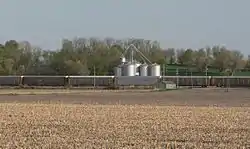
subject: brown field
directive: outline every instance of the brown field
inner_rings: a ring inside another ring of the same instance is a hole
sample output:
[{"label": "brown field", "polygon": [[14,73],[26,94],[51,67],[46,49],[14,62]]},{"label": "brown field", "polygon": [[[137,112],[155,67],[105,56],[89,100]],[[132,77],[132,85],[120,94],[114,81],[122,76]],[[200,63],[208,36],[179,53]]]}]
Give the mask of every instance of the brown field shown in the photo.
[{"label": "brown field", "polygon": [[179,148],[250,148],[250,93],[248,89],[230,89],[228,93],[221,89],[193,89],[191,90],[185,90],[161,92],[114,92],[100,91],[84,92],[80,91],[76,92],[57,93],[53,93],[36,95],[34,91],[29,95],[18,95],[23,91],[9,93],[0,90],[0,148],[65,148],[67,149],[76,148],[168,148],[172,147]]}]

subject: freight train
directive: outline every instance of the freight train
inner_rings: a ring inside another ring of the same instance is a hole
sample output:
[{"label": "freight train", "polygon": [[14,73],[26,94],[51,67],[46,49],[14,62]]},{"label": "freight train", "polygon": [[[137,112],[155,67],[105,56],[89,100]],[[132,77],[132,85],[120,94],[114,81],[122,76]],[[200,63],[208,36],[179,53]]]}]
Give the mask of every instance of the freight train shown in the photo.
[{"label": "freight train", "polygon": [[[117,86],[116,81],[120,77],[112,76],[0,76],[0,87],[56,87],[88,87],[111,88]],[[221,87],[225,86],[236,87],[250,87],[250,76],[161,76],[156,78],[160,81],[170,81],[174,82],[179,86],[194,86],[199,87],[214,86]],[[145,76],[145,80],[146,78],[148,76]]]}]

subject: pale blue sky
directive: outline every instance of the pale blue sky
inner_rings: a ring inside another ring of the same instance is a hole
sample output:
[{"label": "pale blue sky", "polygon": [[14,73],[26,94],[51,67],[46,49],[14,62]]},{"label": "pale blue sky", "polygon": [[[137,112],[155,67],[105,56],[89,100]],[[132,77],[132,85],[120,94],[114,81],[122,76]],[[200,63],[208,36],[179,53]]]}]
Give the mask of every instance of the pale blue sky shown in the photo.
[{"label": "pale blue sky", "polygon": [[106,37],[123,38],[134,37],[157,40],[160,41],[163,47],[188,48],[198,48],[210,45],[223,44],[230,48],[236,49],[240,50],[246,54],[250,54],[250,0],[0,0],[1,7],[0,10],[0,41],[1,43],[9,39],[23,40],[27,40],[34,44],[43,48],[60,48],[60,43],[62,38],[86,37]]}]

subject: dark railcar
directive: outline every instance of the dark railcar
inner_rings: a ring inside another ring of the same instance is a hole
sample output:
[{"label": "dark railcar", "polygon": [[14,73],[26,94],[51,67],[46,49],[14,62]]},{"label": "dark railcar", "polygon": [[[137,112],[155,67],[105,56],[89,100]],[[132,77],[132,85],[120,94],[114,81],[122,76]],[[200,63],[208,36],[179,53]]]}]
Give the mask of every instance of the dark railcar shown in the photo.
[{"label": "dark railcar", "polygon": [[21,77],[19,76],[0,76],[0,86],[19,86],[21,82]]},{"label": "dark railcar", "polygon": [[205,77],[207,76],[162,76],[163,81],[172,81],[179,85],[180,86],[198,86],[200,87],[209,86],[210,81],[210,77],[209,76]]},{"label": "dark railcar", "polygon": [[54,87],[63,86],[67,85],[67,77],[63,76],[23,76],[22,84],[26,86],[50,86]]},{"label": "dark railcar", "polygon": [[211,79],[211,83],[213,86],[224,87],[222,86],[227,87],[225,86],[232,87],[250,87],[250,77],[248,76],[213,76]]},{"label": "dark railcar", "polygon": [[114,84],[114,76],[69,76],[68,81],[69,79],[69,85],[73,87],[94,87],[92,86],[101,87],[112,87]]}]

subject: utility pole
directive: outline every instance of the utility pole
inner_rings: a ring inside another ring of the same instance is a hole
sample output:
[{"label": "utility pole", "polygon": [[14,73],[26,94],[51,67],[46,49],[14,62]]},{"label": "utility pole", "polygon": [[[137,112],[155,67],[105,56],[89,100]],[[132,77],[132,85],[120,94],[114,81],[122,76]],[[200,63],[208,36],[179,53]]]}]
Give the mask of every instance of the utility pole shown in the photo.
[{"label": "utility pole", "polygon": [[176,80],[177,78],[176,83],[178,89],[179,87],[179,71],[177,67],[176,72]]},{"label": "utility pole", "polygon": [[230,84],[229,86],[230,82],[229,78],[230,72],[230,70],[228,68],[226,71],[227,75],[226,86],[226,92],[229,92],[229,90]]},{"label": "utility pole", "polygon": [[193,88],[193,79],[192,74],[193,76],[192,71],[192,67],[191,69],[190,77],[191,81],[191,88]]},{"label": "utility pole", "polygon": [[167,70],[168,64],[166,64],[164,70],[164,76],[168,75],[167,74]]},{"label": "utility pole", "polygon": [[165,76],[166,72],[165,68],[166,69],[165,64],[164,63],[162,66],[162,76]]},{"label": "utility pole", "polygon": [[96,74],[95,65],[94,66],[94,83],[93,81],[94,85],[94,90],[96,87],[96,76],[95,78]]},{"label": "utility pole", "polygon": [[229,90],[230,85],[229,82],[230,84],[229,76],[228,74],[227,85],[227,93]]},{"label": "utility pole", "polygon": [[208,68],[206,64],[206,88],[208,85]]}]

